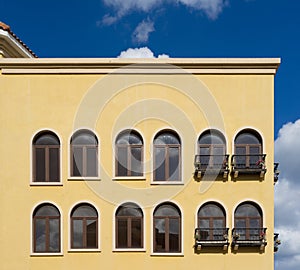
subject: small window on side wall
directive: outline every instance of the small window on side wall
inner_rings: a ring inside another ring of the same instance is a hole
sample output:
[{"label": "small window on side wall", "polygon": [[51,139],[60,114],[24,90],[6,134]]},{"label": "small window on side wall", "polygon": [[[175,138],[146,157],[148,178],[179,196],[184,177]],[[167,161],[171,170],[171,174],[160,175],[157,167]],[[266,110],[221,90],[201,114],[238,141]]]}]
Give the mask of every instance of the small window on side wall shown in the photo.
[{"label": "small window on side wall", "polygon": [[70,144],[71,144],[71,177],[98,177],[98,142],[97,138],[93,132],[86,130],[79,130],[72,136]]},{"label": "small window on side wall", "polygon": [[124,176],[125,177],[143,176],[143,141],[140,135],[136,131],[130,130],[129,131],[125,131],[120,134],[119,135],[116,140],[116,149],[115,147],[116,153],[116,161],[115,165],[116,169],[116,177],[120,177]]},{"label": "small window on side wall", "polygon": [[51,204],[46,203],[41,205],[36,208],[33,214],[33,249],[34,253],[59,253],[61,244],[60,243],[60,215],[59,211],[56,207]]},{"label": "small window on side wall", "polygon": [[181,181],[181,145],[180,140],[176,133],[169,131],[165,131],[159,133],[154,140],[154,181]]},{"label": "small window on side wall", "polygon": [[36,135],[33,141],[33,182],[60,182],[60,143],[58,137],[52,132],[48,131],[44,131]]}]

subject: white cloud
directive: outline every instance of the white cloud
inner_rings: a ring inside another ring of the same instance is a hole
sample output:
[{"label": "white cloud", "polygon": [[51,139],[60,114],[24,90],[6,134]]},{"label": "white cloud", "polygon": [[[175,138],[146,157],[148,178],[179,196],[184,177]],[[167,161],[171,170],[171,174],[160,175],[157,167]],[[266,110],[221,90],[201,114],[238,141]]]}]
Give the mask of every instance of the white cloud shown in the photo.
[{"label": "white cloud", "polygon": [[187,6],[197,10],[201,10],[202,11],[211,19],[216,19],[218,16],[222,11],[225,5],[226,6],[227,5],[227,1],[221,0],[179,0],[179,1]]},{"label": "white cloud", "polygon": [[279,251],[275,256],[275,268],[279,270],[283,269],[288,270],[294,270],[299,269],[300,261],[300,257],[299,253],[300,247],[300,210],[299,206],[300,190],[299,172],[300,166],[300,119],[293,123],[289,123],[283,126],[278,133],[278,137],[275,142],[275,160],[280,162],[280,174],[279,181],[275,187],[275,231],[279,231],[282,243],[279,247]]},{"label": "white cloud", "polygon": [[148,19],[147,20],[143,20],[136,28],[134,31],[133,36],[133,41],[137,42],[138,43],[143,43],[148,42],[149,36],[149,34],[155,30],[154,27],[154,23]]},{"label": "white cloud", "polygon": [[[154,53],[147,47],[142,47],[140,48],[130,48],[125,51],[122,51],[118,57],[119,58],[155,58]],[[158,55],[158,58],[168,58],[169,56],[165,54],[161,54],[163,55]]]},{"label": "white cloud", "polygon": [[[106,14],[102,19],[102,23],[105,25],[111,25],[117,21],[119,19],[115,16],[111,16],[108,14]],[[100,20],[99,22],[97,22],[98,25],[102,25],[101,24]]]},{"label": "white cloud", "polygon": [[116,21],[126,15],[132,12],[137,11],[148,12],[153,9],[167,3],[177,5],[178,3],[187,7],[203,12],[208,18],[212,19],[216,19],[226,5],[228,0],[164,0],[166,1],[158,0],[102,0],[107,6],[112,8],[116,14],[114,16],[107,14],[103,17],[102,22],[104,24],[110,24]]}]

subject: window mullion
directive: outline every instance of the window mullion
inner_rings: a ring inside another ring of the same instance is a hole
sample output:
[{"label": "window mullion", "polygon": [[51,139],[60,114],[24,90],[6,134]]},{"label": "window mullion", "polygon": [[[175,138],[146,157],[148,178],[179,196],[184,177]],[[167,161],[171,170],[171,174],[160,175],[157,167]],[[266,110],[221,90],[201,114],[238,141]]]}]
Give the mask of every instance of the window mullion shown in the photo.
[{"label": "window mullion", "polygon": [[131,235],[132,237],[132,232],[131,225],[132,227],[132,222],[131,222],[132,220],[129,216],[127,219],[127,243],[129,248],[133,247],[132,246],[132,240]]},{"label": "window mullion", "polygon": [[127,145],[127,165],[126,163],[127,167],[127,176],[131,176],[132,175],[131,166],[131,145]]},{"label": "window mullion", "polygon": [[83,175],[81,176],[87,176],[87,146],[84,146],[83,144],[82,149],[82,173]]},{"label": "window mullion", "polygon": [[45,181],[48,182],[49,182],[50,177],[49,173],[50,175],[50,153],[49,146],[46,146],[45,149]]},{"label": "window mullion", "polygon": [[170,146],[168,145],[167,145],[163,148],[165,148],[165,180],[168,181],[170,176],[169,167],[169,150]]},{"label": "window mullion", "polygon": [[170,218],[168,217],[166,217],[165,222],[165,251],[168,252],[170,251],[169,243],[170,245],[169,236],[169,228]]},{"label": "window mullion", "polygon": [[86,229],[87,225],[87,221],[86,218],[84,218],[82,219],[83,223],[83,241],[82,245],[83,243],[83,248],[86,248],[87,246],[87,237],[86,232],[87,234],[87,227]]},{"label": "window mullion", "polygon": [[50,251],[50,225],[49,217],[46,217],[45,220],[45,251],[48,252]]}]

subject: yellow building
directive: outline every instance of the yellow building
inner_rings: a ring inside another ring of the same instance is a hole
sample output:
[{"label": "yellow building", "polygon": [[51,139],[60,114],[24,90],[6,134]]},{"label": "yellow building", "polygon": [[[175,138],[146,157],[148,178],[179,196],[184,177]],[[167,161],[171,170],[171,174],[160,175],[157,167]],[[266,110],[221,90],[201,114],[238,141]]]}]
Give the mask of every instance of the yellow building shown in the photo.
[{"label": "yellow building", "polygon": [[[274,269],[274,197],[273,193],[274,179],[274,79],[280,59],[102,59],[38,59],[19,39],[12,40],[13,33],[1,24],[0,36],[7,35],[5,43],[0,37],[2,52],[0,61],[1,121],[1,185],[0,194],[2,209],[0,225],[1,253],[1,269],[41,269],[140,269]],[[13,48],[17,42],[28,55],[19,55]]]}]

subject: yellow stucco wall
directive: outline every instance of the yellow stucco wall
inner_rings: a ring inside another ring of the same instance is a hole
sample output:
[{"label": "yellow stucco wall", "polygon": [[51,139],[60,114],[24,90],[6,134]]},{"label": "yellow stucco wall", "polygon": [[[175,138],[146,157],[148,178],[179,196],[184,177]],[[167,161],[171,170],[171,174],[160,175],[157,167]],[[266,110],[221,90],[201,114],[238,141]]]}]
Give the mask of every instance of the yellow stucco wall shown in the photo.
[{"label": "yellow stucco wall", "polygon": [[[211,74],[189,75],[138,75],[45,74],[4,74],[0,75],[1,107],[0,120],[2,127],[0,131],[1,145],[1,187],[0,191],[1,213],[0,228],[1,250],[1,268],[6,270],[18,269],[81,269],[86,267],[100,269],[196,269],[206,267],[213,269],[273,269],[273,229],[274,225],[273,168],[274,76],[270,74]],[[258,131],[263,139],[263,152],[267,154],[266,162],[267,172],[263,180],[257,178],[250,180],[233,179],[230,174],[226,181],[219,179],[211,183],[193,180],[193,161],[196,150],[196,143],[199,135],[210,127],[215,128],[223,128],[227,143],[227,153],[232,155],[234,151],[233,139],[242,128],[252,128]],[[263,210],[263,226],[267,228],[267,245],[262,253],[257,248],[243,249],[235,252],[229,247],[225,253],[219,248],[206,250],[196,253],[193,247],[197,212],[201,204],[208,201],[216,201],[222,204],[227,214],[227,228],[233,229],[233,213],[238,203],[249,200],[257,202]],[[174,129],[180,136],[182,144],[182,173],[183,183],[179,185],[153,185],[151,172],[152,142],[156,133],[165,128]],[[50,129],[58,135],[61,141],[61,185],[51,186],[40,186],[31,185],[31,140],[37,132],[44,129]],[[171,201],[177,204],[182,212],[182,254],[177,256],[154,256],[152,252],[152,215],[154,207],[164,201]],[[90,181],[73,180],[69,176],[69,142],[71,134],[80,127],[93,129],[97,135],[100,143],[100,176],[98,180]],[[58,256],[40,256],[32,254],[31,247],[32,234],[31,221],[34,207],[45,201],[54,203],[61,211],[62,253]],[[114,180],[114,156],[113,142],[119,132],[128,128],[133,128],[140,132],[144,139],[145,176],[138,179]],[[144,210],[145,237],[144,250],[137,252],[123,252],[114,250],[114,224],[113,217],[117,206],[126,201],[137,202]],[[100,250],[92,252],[75,252],[69,250],[70,232],[69,214],[73,206],[82,201],[90,202],[98,209],[100,225]]]}]

